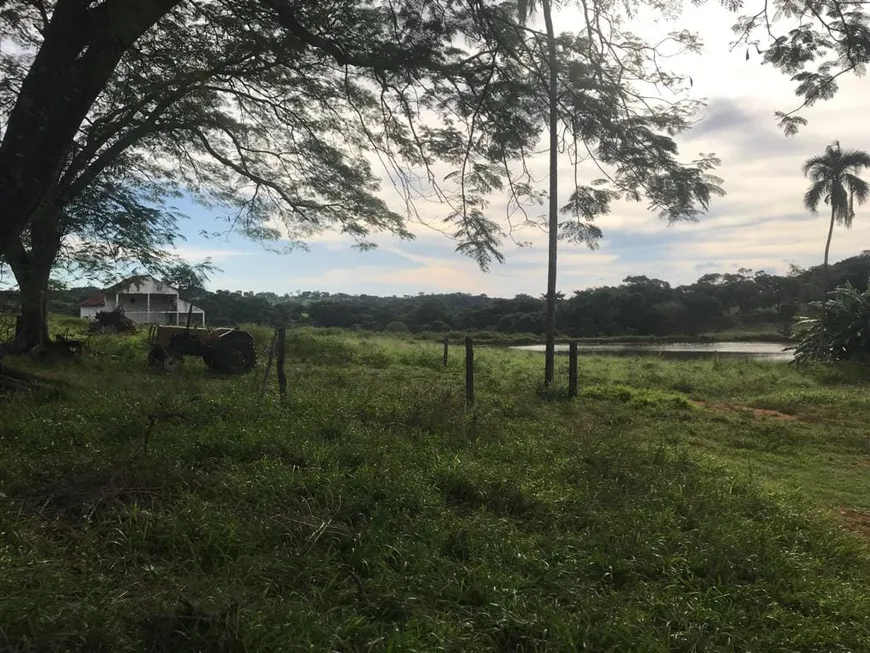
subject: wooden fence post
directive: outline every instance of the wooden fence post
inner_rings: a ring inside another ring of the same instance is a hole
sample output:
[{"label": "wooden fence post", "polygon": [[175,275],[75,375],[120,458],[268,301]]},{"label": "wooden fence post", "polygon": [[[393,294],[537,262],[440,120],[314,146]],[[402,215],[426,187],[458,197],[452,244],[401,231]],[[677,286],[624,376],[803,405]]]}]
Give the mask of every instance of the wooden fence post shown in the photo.
[{"label": "wooden fence post", "polygon": [[569,398],[576,398],[578,394],[578,347],[577,342],[572,341],[569,345]]},{"label": "wooden fence post", "polygon": [[466,368],[466,402],[467,406],[473,405],[475,400],[474,383],[474,354],[472,337],[468,336],[465,338],[466,354],[465,362]]},{"label": "wooden fence post", "polygon": [[285,398],[287,391],[287,384],[285,372],[285,333],[286,329],[282,326],[278,331],[277,345],[278,349],[277,356],[277,376],[280,396]]},{"label": "wooden fence post", "polygon": [[275,351],[278,334],[278,330],[276,327],[270,346],[267,363],[265,367],[262,391],[261,395],[264,395],[266,390]]},{"label": "wooden fence post", "polygon": [[443,366],[447,368],[448,362],[449,338],[449,337],[445,335],[443,342]]}]

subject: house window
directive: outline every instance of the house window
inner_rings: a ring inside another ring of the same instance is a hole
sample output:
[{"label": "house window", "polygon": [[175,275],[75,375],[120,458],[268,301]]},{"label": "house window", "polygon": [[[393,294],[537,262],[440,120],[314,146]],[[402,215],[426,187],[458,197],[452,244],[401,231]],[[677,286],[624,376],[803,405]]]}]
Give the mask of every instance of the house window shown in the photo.
[{"label": "house window", "polygon": [[136,298],[132,297],[129,298],[129,303],[131,304],[135,304],[136,300]]}]

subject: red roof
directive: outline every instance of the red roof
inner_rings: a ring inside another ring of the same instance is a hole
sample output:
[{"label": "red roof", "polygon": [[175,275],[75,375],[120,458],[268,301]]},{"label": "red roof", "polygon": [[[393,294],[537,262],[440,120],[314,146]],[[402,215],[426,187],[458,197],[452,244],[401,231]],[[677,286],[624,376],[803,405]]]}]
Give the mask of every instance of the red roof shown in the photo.
[{"label": "red roof", "polygon": [[95,295],[87,299],[79,305],[82,307],[96,307],[105,305],[105,298],[103,294],[98,294],[100,295]]}]

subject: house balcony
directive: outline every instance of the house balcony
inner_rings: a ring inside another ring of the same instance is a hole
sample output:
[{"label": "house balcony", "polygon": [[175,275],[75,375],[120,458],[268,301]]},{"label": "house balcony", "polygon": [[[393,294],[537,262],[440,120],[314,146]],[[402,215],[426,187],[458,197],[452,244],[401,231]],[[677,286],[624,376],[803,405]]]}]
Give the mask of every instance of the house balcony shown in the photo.
[{"label": "house balcony", "polygon": [[[187,325],[188,312],[154,310],[150,311],[141,311],[125,310],[124,314],[135,323],[140,324]],[[205,326],[205,312],[194,310],[190,316],[190,322],[191,326]]]}]

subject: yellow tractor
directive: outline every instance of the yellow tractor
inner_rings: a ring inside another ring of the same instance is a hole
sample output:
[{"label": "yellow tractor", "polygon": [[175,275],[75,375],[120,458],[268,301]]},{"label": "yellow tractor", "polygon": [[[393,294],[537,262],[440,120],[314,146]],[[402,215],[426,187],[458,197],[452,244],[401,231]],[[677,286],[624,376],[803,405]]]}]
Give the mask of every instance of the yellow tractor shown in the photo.
[{"label": "yellow tractor", "polygon": [[256,363],[256,351],[253,337],[250,333],[229,328],[219,328],[213,329],[168,325],[152,325],[149,331],[149,345],[148,362],[152,365],[170,371],[177,368],[184,356],[199,356],[211,370],[224,374],[242,374],[250,371]]}]

